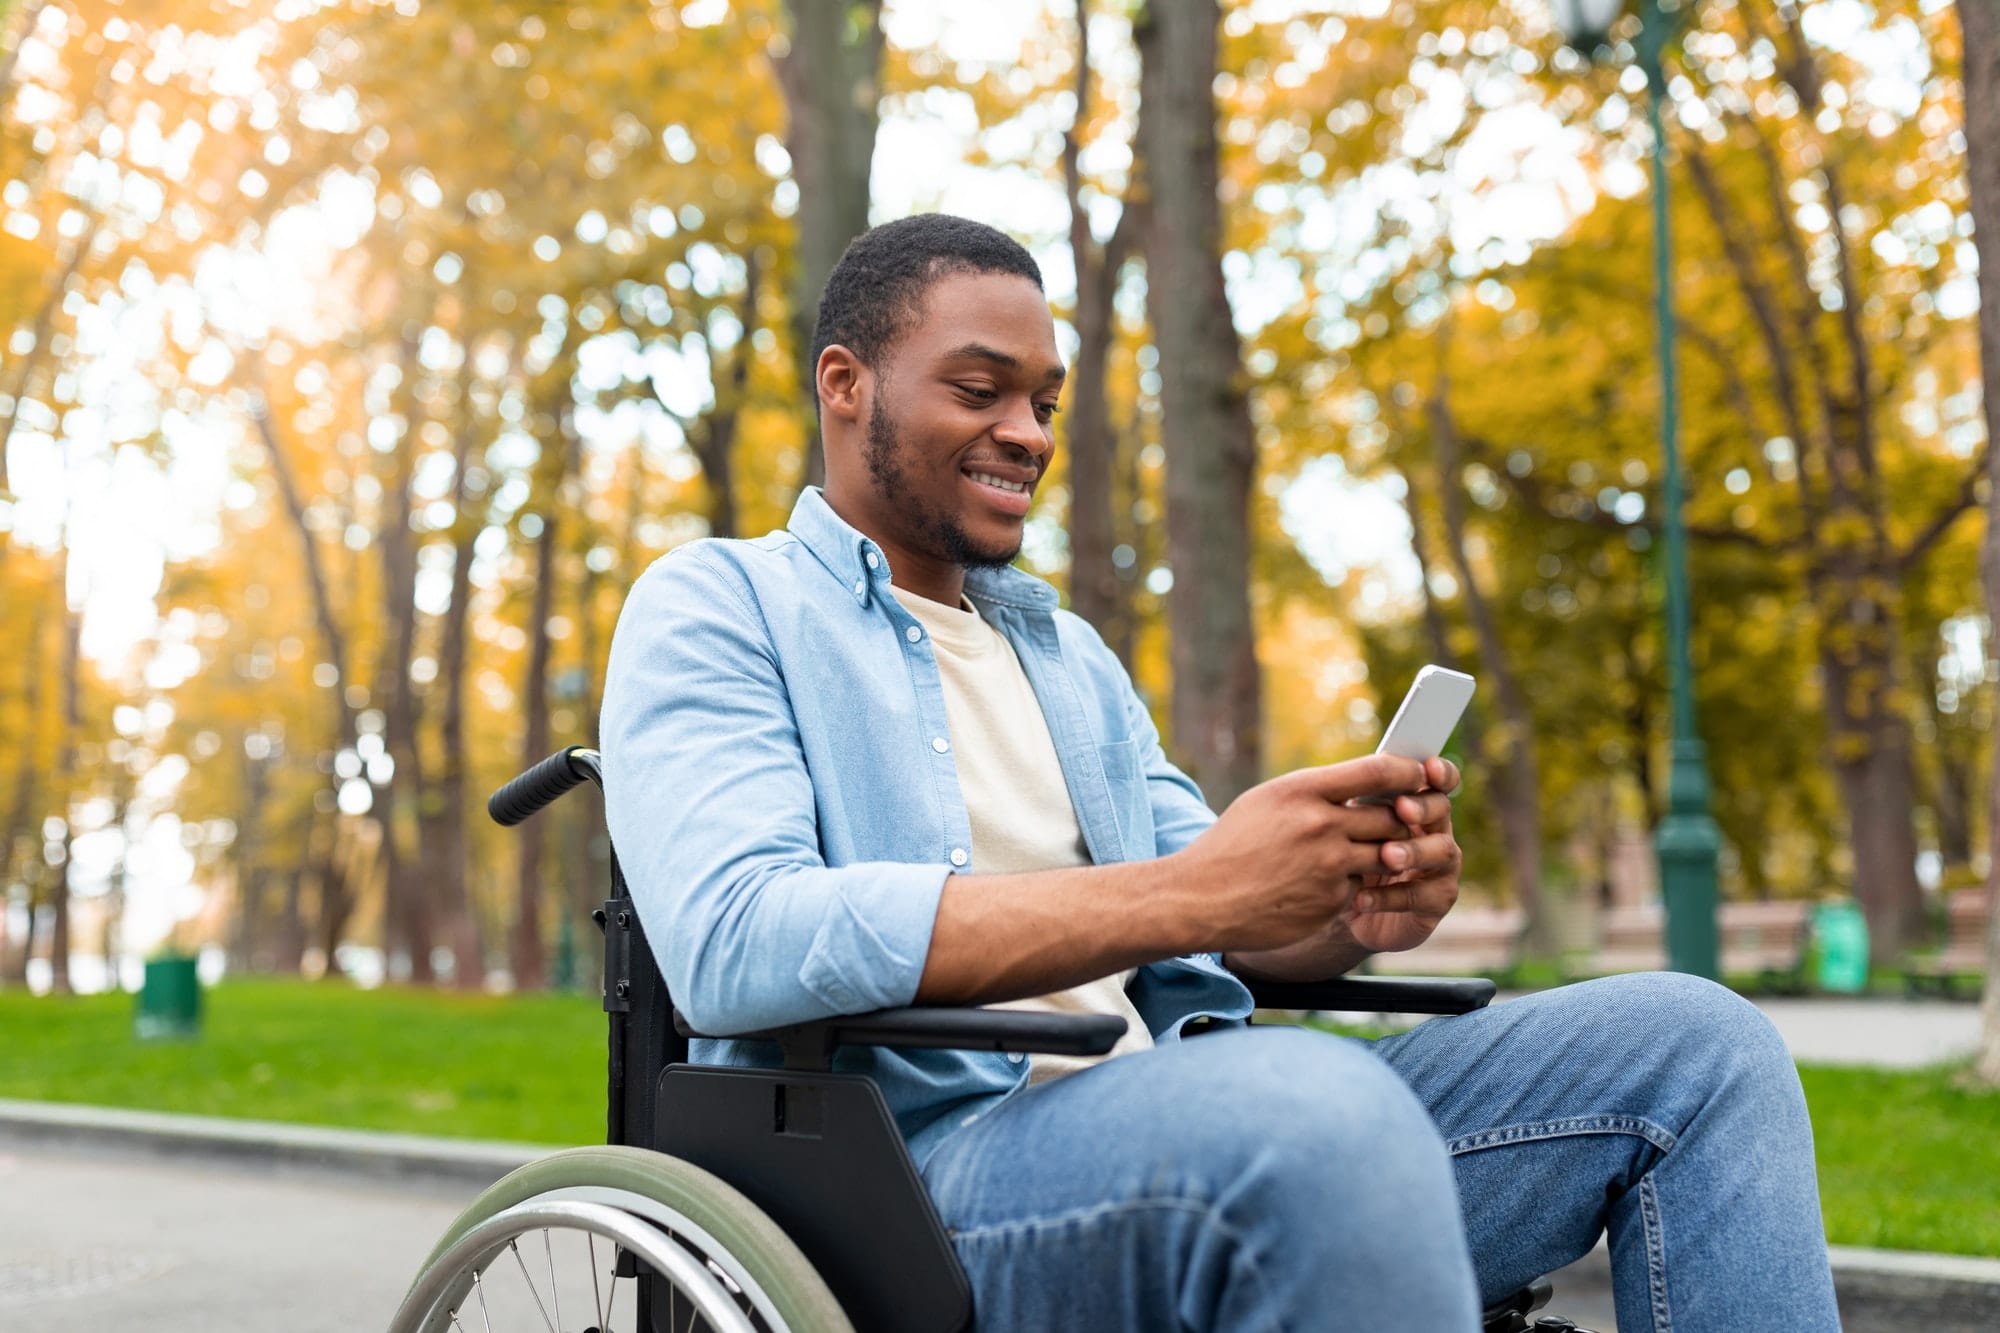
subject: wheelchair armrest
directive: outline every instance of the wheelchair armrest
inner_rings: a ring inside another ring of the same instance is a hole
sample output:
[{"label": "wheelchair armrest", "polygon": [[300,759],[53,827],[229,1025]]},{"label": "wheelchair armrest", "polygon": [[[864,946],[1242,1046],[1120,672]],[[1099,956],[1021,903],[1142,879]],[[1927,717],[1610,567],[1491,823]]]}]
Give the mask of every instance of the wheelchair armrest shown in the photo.
[{"label": "wheelchair armrest", "polygon": [[[971,1006],[920,1006],[887,1009],[777,1029],[739,1034],[743,1040],[776,1040],[785,1050],[788,1066],[802,1061],[818,1065],[839,1045],[978,1050],[1079,1055],[1105,1055],[1126,1031],[1126,1020],[1113,1015],[1080,1015],[994,1009]],[[707,1037],[692,1027],[677,1008],[673,1014],[676,1030],[685,1037]]]},{"label": "wheelchair armrest", "polygon": [[1318,982],[1288,982],[1245,980],[1257,1007],[1274,1009],[1431,1014],[1458,1014],[1485,1007],[1496,993],[1496,983],[1484,978],[1405,977],[1342,977]]}]

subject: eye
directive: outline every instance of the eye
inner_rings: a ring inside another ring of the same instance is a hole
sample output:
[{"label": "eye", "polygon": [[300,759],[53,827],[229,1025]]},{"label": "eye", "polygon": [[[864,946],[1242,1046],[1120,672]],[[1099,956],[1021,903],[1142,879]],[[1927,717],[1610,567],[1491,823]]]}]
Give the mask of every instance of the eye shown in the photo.
[{"label": "eye", "polygon": [[996,400],[999,396],[997,391],[973,385],[959,384],[955,386],[960,392],[982,404],[988,404]]},{"label": "eye", "polygon": [[1045,423],[1052,421],[1060,410],[1058,404],[1051,402],[1035,403],[1035,410],[1039,419]]}]

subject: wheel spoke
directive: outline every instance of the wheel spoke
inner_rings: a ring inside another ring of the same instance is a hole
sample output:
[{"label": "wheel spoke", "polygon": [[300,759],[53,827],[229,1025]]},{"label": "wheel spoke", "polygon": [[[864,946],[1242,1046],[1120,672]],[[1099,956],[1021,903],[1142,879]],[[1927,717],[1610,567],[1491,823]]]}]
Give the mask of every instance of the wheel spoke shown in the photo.
[{"label": "wheel spoke", "polygon": [[594,1236],[586,1232],[586,1239],[589,1247],[590,1267],[593,1288],[594,1308],[597,1314],[599,1333],[610,1333],[598,1279],[598,1273],[595,1265]]},{"label": "wheel spoke", "polygon": [[619,1290],[618,1283],[618,1278],[614,1269],[611,1285],[611,1295],[609,1304],[606,1311],[606,1322],[603,1326],[604,1333],[611,1333],[611,1317],[615,1312]]},{"label": "wheel spoke", "polygon": [[519,1253],[516,1241],[509,1240],[508,1248],[515,1258],[546,1326],[551,1333],[561,1333],[550,1319],[547,1308],[543,1303],[528,1271],[524,1259]]},{"label": "wheel spoke", "polygon": [[482,1315],[482,1323],[486,1333],[491,1333],[490,1317],[487,1311],[484,1299],[480,1273],[475,1270],[473,1274],[473,1284]]},{"label": "wheel spoke", "polygon": [[554,1307],[557,1333],[561,1333],[562,1319],[561,1320],[559,1285],[553,1263],[552,1238],[548,1229],[544,1228],[542,1233],[545,1241],[545,1249],[551,1282],[551,1297]]}]

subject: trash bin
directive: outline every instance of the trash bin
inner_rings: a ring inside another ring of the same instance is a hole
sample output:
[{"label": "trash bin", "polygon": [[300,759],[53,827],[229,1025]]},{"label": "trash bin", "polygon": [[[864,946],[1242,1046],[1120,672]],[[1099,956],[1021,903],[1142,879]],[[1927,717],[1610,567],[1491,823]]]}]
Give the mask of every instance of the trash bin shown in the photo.
[{"label": "trash bin", "polygon": [[1867,922],[1859,904],[1851,898],[1822,902],[1813,910],[1812,923],[1816,986],[1824,992],[1857,993],[1865,989],[1868,977],[1869,941]]},{"label": "trash bin", "polygon": [[197,1035],[200,1027],[201,991],[195,955],[170,955],[145,962],[143,984],[137,998],[135,1033],[140,1040],[191,1038]]}]

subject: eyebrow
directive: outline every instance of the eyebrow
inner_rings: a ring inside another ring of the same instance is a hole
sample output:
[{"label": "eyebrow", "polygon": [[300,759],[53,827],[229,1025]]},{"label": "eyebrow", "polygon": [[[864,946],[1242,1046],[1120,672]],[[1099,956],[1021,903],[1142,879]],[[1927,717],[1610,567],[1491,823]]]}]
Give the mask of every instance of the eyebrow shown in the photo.
[{"label": "eyebrow", "polygon": [[[946,353],[946,359],[976,359],[991,362],[1007,369],[1018,371],[1022,369],[1022,362],[1015,356],[975,341],[963,344]],[[1067,377],[1064,366],[1057,364],[1050,367],[1043,376],[1045,383],[1059,384]]]}]

